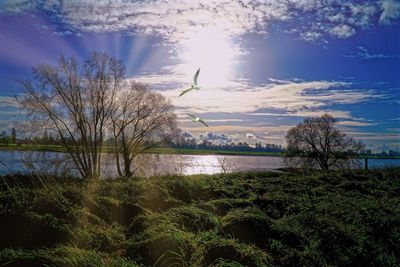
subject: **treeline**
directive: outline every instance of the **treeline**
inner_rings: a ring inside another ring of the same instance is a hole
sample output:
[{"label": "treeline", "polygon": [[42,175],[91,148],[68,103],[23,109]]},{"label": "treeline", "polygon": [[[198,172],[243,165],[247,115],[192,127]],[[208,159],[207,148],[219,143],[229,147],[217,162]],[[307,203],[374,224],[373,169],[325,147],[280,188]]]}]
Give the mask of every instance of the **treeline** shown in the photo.
[{"label": "treeline", "polygon": [[366,151],[361,154],[367,156],[371,156],[384,157],[382,158],[389,157],[389,158],[396,157],[400,157],[400,151],[396,151],[392,150],[377,152],[378,153],[373,153],[369,150]]},{"label": "treeline", "polygon": [[196,139],[191,138],[189,139],[182,139],[177,143],[173,144],[173,147],[177,148],[190,149],[213,150],[235,151],[256,152],[284,152],[284,148],[281,145],[265,143],[256,143],[252,146],[246,142],[237,142],[239,143],[232,142],[225,144],[216,144],[212,142],[204,139],[201,143],[197,143]]},{"label": "treeline", "polygon": [[[263,152],[284,152],[285,150],[281,145],[266,143],[255,143],[255,146],[250,146],[250,144],[246,142],[239,142],[237,143],[233,142],[225,144],[215,144],[209,141],[205,140],[199,143],[193,138],[191,139],[183,140],[181,139],[180,141],[172,140],[170,146],[173,148],[190,149],[213,150],[236,151]],[[40,135],[22,139],[18,139],[16,142],[17,144],[38,145],[63,145],[63,141],[59,138],[55,138],[52,134],[45,130],[42,135]],[[114,146],[115,138],[108,138],[104,140],[104,146]],[[68,139],[66,136],[64,141],[68,142]],[[73,143],[71,139],[69,142]],[[154,144],[153,147],[157,145],[158,144]]]},{"label": "treeline", "polygon": [[59,138],[55,138],[52,134],[49,134],[47,130],[44,130],[42,135],[39,134],[34,136],[27,137],[23,137],[17,136],[17,132],[15,128],[12,128],[11,133],[11,135],[8,135],[6,131],[3,131],[0,135],[0,144],[6,145],[9,144],[14,144],[19,145],[23,144],[30,145],[63,145],[63,141]]},{"label": "treeline", "polygon": [[[229,151],[258,152],[271,152],[282,153],[287,150],[282,145],[267,143],[256,143],[252,146],[246,142],[237,142],[239,143],[232,142],[224,144],[216,144],[206,140],[198,143],[195,138],[180,138],[179,142],[175,140],[170,145],[172,148],[189,149]],[[63,145],[63,141],[59,138],[57,138],[46,130],[44,130],[42,135],[32,136],[34,137],[17,138],[17,133],[14,127],[11,131],[11,135],[7,135],[4,130],[0,135],[0,144],[6,145],[9,144],[15,144],[19,145],[23,144],[30,145]],[[400,157],[400,151],[390,150],[373,153],[371,150],[364,150],[357,154],[360,156],[388,158]],[[104,139],[104,146],[113,146],[115,139],[113,138]],[[68,137],[66,137],[66,142],[68,142]],[[69,143],[73,143],[71,139]],[[158,144],[154,144],[153,147],[157,145]]]},{"label": "treeline", "polygon": [[16,129],[14,128],[12,128],[11,132],[11,136],[7,135],[6,131],[2,131],[0,135],[0,144],[15,144],[17,142]]}]

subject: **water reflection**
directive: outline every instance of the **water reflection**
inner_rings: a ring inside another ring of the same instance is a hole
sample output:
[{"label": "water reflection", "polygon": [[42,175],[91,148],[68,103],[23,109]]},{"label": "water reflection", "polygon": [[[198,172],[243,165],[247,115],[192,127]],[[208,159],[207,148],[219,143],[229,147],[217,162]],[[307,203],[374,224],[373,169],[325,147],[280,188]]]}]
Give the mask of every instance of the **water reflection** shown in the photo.
[{"label": "water reflection", "polygon": [[[149,176],[163,174],[181,174],[185,175],[198,174],[212,174],[236,171],[255,170],[270,170],[282,167],[282,157],[240,156],[197,155],[154,154],[146,154],[137,158],[135,162],[136,173],[141,176]],[[0,159],[3,164],[0,164],[0,175],[19,172],[31,172],[32,170],[42,172],[55,173],[59,175],[78,174],[78,172],[72,168],[71,160],[66,153],[45,152],[40,152],[0,151]],[[114,160],[111,154],[104,154],[103,158],[102,175],[108,177],[116,177],[116,170]],[[369,164],[370,168],[379,167],[396,166],[400,166],[400,159],[369,159]]]}]

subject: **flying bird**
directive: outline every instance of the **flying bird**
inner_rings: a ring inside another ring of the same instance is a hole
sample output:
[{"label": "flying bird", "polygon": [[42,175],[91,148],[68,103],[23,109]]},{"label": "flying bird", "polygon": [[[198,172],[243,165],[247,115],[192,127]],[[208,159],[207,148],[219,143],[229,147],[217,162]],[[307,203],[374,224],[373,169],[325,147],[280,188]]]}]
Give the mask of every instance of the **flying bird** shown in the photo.
[{"label": "flying bird", "polygon": [[203,124],[207,127],[209,127],[203,120],[198,117],[195,116],[190,114],[186,114],[194,119],[191,120],[194,122],[199,122]]},{"label": "flying bird", "polygon": [[197,83],[198,78],[200,71],[200,67],[196,72],[194,76],[194,81],[190,88],[184,90],[180,93],[179,97],[189,92],[190,91],[195,90],[199,90],[200,88]]}]

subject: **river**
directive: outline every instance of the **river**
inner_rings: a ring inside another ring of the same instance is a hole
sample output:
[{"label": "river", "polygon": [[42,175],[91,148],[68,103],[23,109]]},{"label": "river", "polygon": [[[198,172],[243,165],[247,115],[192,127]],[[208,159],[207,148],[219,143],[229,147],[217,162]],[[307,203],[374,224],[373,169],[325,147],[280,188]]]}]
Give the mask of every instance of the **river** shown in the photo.
[{"label": "river", "polygon": [[[210,155],[186,155],[164,154],[145,154],[138,162],[138,173],[145,176],[164,174],[181,174],[185,175],[198,174],[212,174],[224,172],[255,170],[273,170],[282,167],[282,157],[252,156],[232,156]],[[4,151],[0,151],[0,175],[31,172],[36,170],[40,172],[45,170],[54,172],[56,170],[51,168],[49,163],[53,161],[61,163],[57,168],[57,172],[61,173],[60,169],[71,170],[70,166],[65,166],[63,158],[66,154],[54,152],[38,152]],[[400,159],[368,159],[369,168],[378,168],[392,166],[400,166]],[[103,172],[110,176],[115,175],[115,167],[112,159],[105,155],[103,162]]]}]

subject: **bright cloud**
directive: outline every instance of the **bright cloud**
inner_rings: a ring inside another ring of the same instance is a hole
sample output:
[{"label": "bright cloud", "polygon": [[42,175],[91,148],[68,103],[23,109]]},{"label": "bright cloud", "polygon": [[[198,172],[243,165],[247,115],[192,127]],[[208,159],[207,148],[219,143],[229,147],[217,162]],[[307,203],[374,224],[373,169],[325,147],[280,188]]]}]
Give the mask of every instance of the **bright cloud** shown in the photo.
[{"label": "bright cloud", "polygon": [[15,97],[4,96],[0,96],[0,108],[14,108],[18,107],[18,104],[15,98]]},{"label": "bright cloud", "polygon": [[357,127],[370,126],[374,126],[378,124],[376,123],[366,122],[360,121],[356,121],[348,120],[346,121],[341,121],[337,122],[337,125],[344,126]]},{"label": "bright cloud", "polygon": [[329,32],[334,36],[335,36],[339,38],[347,38],[355,34],[356,33],[355,29],[350,26],[346,25],[340,25],[333,27]]},{"label": "bright cloud", "polygon": [[368,1],[353,3],[347,1],[299,0],[277,1],[278,0],[256,1],[245,0],[241,1],[184,0],[166,1],[126,1],[118,0],[114,1],[98,0],[66,1],[46,0],[48,1],[6,0],[0,4],[2,12],[23,12],[30,9],[44,10],[54,18],[65,24],[66,28],[77,31],[102,32],[125,31],[129,32],[160,35],[174,42],[188,37],[188,33],[194,32],[199,28],[211,28],[216,27],[231,37],[250,32],[264,32],[269,29],[270,24],[277,22],[290,22],[305,29],[312,29],[311,31],[299,32],[300,36],[307,40],[313,40],[321,37],[327,33],[339,38],[347,38],[355,34],[358,28],[366,28],[372,26],[377,17],[381,23],[389,24],[399,17],[400,4],[394,0]]},{"label": "bright cloud", "polygon": [[396,19],[400,17],[400,2],[399,2],[395,0],[381,0],[380,3],[382,11],[381,16],[380,14],[379,22],[383,24],[389,24]]},{"label": "bright cloud", "polygon": [[[172,100],[175,105],[180,108],[180,112],[215,112],[248,113],[255,112],[260,109],[267,108],[278,110],[285,110],[286,114],[278,113],[284,116],[288,114],[301,117],[323,111],[320,110],[332,104],[349,104],[363,102],[382,97],[372,90],[360,90],[348,89],[349,83],[332,81],[321,81],[299,82],[286,81],[285,84],[281,81],[259,86],[249,86],[246,81],[232,81],[223,87],[206,87],[189,95],[178,97],[181,90],[189,86],[185,79],[179,80],[183,77],[172,73],[170,82],[168,82],[168,74],[158,76],[161,81],[157,81],[157,75],[135,77],[134,80],[150,84],[157,88],[157,85],[164,83],[171,84],[172,89],[162,91],[165,96]],[[338,113],[341,118],[348,118],[348,114]],[[308,106],[307,110],[303,109]]]}]

